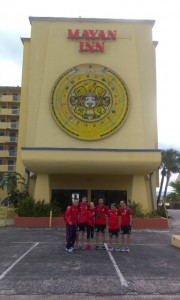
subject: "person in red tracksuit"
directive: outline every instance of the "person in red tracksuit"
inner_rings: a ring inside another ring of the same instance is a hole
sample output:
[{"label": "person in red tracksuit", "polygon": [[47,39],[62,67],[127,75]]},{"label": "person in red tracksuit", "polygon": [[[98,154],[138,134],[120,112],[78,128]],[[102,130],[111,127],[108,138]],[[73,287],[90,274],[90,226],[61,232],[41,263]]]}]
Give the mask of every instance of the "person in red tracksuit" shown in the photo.
[{"label": "person in red tracksuit", "polygon": [[93,202],[90,202],[88,211],[87,222],[87,249],[90,250],[92,249],[92,240],[94,236],[95,219],[95,207]]},{"label": "person in red tracksuit", "polygon": [[[118,211],[120,216],[121,230],[121,235],[122,247],[121,252],[129,252],[130,238],[131,233],[132,217],[132,209],[127,207],[126,204],[127,203],[123,200],[121,201],[120,202],[120,207]],[[126,240],[125,238],[126,236]]]},{"label": "person in red tracksuit", "polygon": [[76,238],[76,233],[78,220],[79,208],[78,210],[79,200],[77,199],[73,199],[72,201],[72,205],[67,207],[65,214],[65,219],[67,231],[67,240],[66,249],[68,252],[72,252],[74,249],[74,245]]},{"label": "person in red tracksuit", "polygon": [[111,208],[108,213],[108,217],[109,231],[109,246],[108,250],[111,251],[113,251],[113,243],[112,239],[114,235],[116,239],[116,251],[120,251],[119,246],[119,230],[120,228],[119,215],[118,211],[115,205],[115,204],[112,203],[111,206]]},{"label": "person in red tracksuit", "polygon": [[96,226],[96,248],[94,249],[98,250],[99,248],[99,234],[101,231],[102,241],[102,249],[106,250],[104,245],[105,241],[105,237],[106,221],[107,214],[109,210],[108,206],[106,206],[104,205],[104,201],[101,197],[98,201],[98,205],[96,207],[96,222],[95,220]]},{"label": "person in red tracksuit", "polygon": [[81,244],[80,247],[81,249],[85,249],[84,244],[84,239],[85,233],[87,226],[87,218],[88,210],[87,197],[83,195],[82,200],[79,206],[79,212],[78,227],[77,232],[78,230],[76,242],[78,248],[78,242],[82,243]]}]

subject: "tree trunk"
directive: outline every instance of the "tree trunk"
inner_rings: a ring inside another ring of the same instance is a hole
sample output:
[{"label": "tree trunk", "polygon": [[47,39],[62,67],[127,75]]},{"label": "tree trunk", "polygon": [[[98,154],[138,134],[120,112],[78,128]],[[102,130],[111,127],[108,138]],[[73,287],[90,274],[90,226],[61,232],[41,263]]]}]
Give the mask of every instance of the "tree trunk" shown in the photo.
[{"label": "tree trunk", "polygon": [[165,198],[167,194],[167,189],[168,187],[171,174],[171,173],[168,169],[166,183],[164,192],[164,196],[163,197]]},{"label": "tree trunk", "polygon": [[158,196],[157,201],[157,206],[160,202],[162,191],[163,186],[165,175],[166,177],[166,171],[164,166],[163,169],[161,173],[162,175],[160,187]]}]

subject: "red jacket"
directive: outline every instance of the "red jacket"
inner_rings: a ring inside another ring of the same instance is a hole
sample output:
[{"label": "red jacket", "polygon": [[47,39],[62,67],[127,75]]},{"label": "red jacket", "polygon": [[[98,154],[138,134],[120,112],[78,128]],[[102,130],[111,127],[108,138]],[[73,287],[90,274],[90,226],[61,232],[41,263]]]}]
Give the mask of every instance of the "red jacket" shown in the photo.
[{"label": "red jacket", "polygon": [[118,210],[113,211],[109,210],[108,214],[109,226],[109,230],[119,229],[120,228],[119,215]]},{"label": "red jacket", "polygon": [[95,225],[95,208],[91,208],[93,209],[89,209],[88,211],[87,224],[90,226],[94,227]]},{"label": "red jacket", "polygon": [[121,225],[129,225],[130,223],[130,215],[132,215],[132,209],[127,207],[123,208],[119,208],[118,212],[121,217]]},{"label": "red jacket", "polygon": [[87,223],[87,219],[88,213],[87,214],[88,210],[88,204],[86,203],[81,203],[79,206],[79,223]]},{"label": "red jacket", "polygon": [[101,206],[97,205],[96,208],[96,224],[99,225],[106,225],[106,217],[109,210],[109,208],[108,207],[103,205],[104,206]]},{"label": "red jacket", "polygon": [[65,220],[66,224],[69,224],[71,221],[72,225],[77,225],[78,221],[78,215],[79,211],[78,206],[72,205],[73,206],[68,206],[65,213]]}]

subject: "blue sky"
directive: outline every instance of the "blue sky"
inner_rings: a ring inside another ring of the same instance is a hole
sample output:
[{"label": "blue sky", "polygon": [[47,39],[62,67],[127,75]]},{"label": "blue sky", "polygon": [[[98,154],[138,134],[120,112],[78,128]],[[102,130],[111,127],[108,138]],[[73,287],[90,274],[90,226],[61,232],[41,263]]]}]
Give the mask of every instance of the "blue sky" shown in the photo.
[{"label": "blue sky", "polygon": [[157,82],[158,125],[159,147],[167,149],[171,147],[180,150],[180,91],[179,87],[180,77],[180,0],[110,0],[112,1],[96,0],[87,1],[81,0],[65,0],[67,1],[53,0],[49,1],[35,0],[28,1],[22,0],[7,0],[1,5],[0,16],[0,86],[14,86],[21,85],[21,75],[23,52],[23,46],[19,37],[29,37],[31,29],[28,16],[71,17],[114,18],[123,19],[154,19],[156,22],[153,31],[153,39],[160,41],[156,50]]}]

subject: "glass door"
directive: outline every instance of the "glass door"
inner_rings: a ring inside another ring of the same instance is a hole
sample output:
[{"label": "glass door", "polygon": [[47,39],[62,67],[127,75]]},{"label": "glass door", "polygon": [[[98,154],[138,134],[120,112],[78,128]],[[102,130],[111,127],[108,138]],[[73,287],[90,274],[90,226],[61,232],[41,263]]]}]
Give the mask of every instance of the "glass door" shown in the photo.
[{"label": "glass door", "polygon": [[125,190],[92,190],[91,193],[91,199],[97,206],[98,200],[98,199],[103,198],[104,200],[105,205],[109,205],[109,207],[111,203],[115,203],[117,206],[118,208],[120,200],[125,200],[127,203],[127,191]]},{"label": "glass door", "polygon": [[83,196],[85,196],[87,197],[87,190],[77,190],[73,189],[71,190],[67,190],[61,189],[63,190],[58,189],[56,190],[52,190],[52,195],[51,199],[52,203],[54,203],[58,206],[60,207],[62,212],[66,212],[65,211],[67,207],[68,206],[72,204],[72,199],[74,198],[79,199],[80,202]]}]

